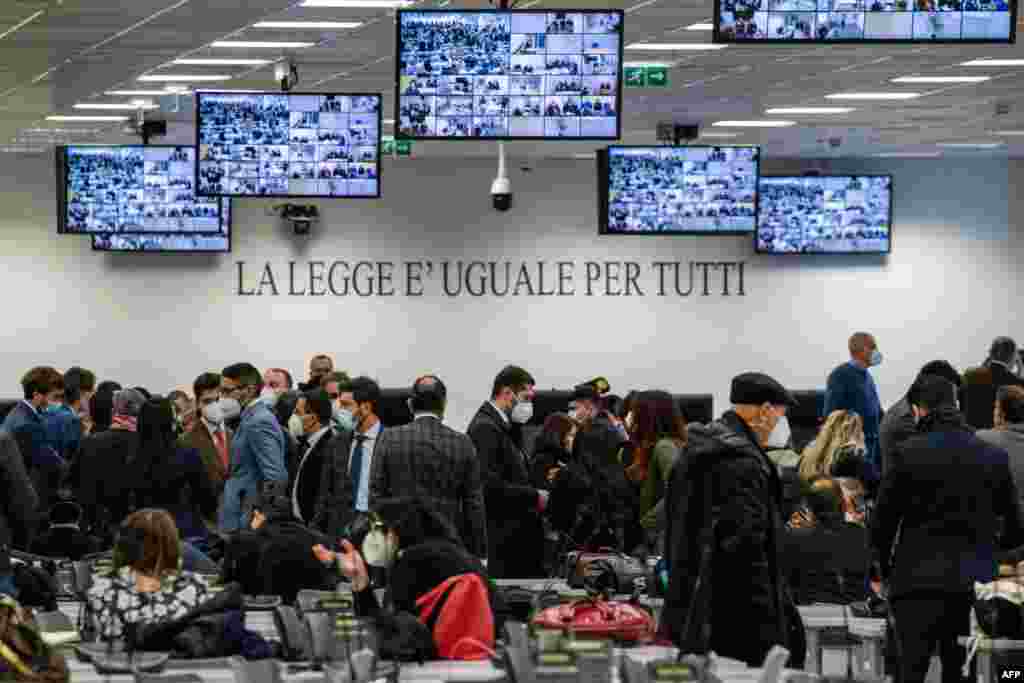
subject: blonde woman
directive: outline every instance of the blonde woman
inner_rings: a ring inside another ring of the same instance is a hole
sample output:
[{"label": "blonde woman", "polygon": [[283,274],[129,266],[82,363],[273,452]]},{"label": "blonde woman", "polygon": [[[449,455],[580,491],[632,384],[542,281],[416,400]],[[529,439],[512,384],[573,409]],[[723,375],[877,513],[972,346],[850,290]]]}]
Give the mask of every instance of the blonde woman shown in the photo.
[{"label": "blonde woman", "polygon": [[862,460],[865,449],[864,423],[860,415],[851,411],[837,410],[830,414],[814,442],[808,445],[802,454],[799,466],[799,472],[801,480],[808,482],[816,477],[828,477],[835,476],[834,469],[836,465],[859,454]]}]

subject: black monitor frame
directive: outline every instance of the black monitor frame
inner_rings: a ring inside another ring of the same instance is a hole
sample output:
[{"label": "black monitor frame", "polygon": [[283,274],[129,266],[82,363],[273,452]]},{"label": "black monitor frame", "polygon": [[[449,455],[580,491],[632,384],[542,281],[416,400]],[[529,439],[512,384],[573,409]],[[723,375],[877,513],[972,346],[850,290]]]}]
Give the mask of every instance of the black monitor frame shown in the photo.
[{"label": "black monitor frame", "polygon": [[[311,199],[338,200],[363,199],[378,199],[382,198],[383,178],[382,160],[383,138],[383,97],[380,93],[358,92],[307,92],[285,91],[238,91],[196,90],[195,95],[195,118],[196,140],[195,148],[196,184],[196,195],[207,197],[254,198]],[[207,95],[263,95],[360,97],[376,97],[379,102],[378,108],[377,165],[377,190],[376,194],[356,195],[336,195],[260,194],[208,194],[199,192],[200,151],[202,143],[200,136],[202,118],[200,104],[201,98]]]},{"label": "black monitor frame", "polygon": [[[771,256],[789,257],[794,256],[874,256],[891,254],[893,248],[895,228],[894,211],[894,176],[890,174],[866,173],[847,174],[788,175],[761,176],[765,179],[858,178],[889,178],[889,236],[888,243],[889,247],[887,251],[821,251],[787,252],[763,250],[759,248],[760,215],[758,215],[758,228],[754,233],[754,247],[755,253]],[[759,178],[758,187],[758,206],[760,211],[761,188]]]},{"label": "black monitor frame", "polygon": [[[821,39],[771,39],[743,40],[727,39],[723,37],[721,29],[721,8],[722,0],[714,0],[712,42],[718,44],[743,45],[767,45],[771,44],[790,45],[798,44],[819,46],[829,44],[855,45],[859,44],[876,45],[882,44],[895,45],[917,44],[980,45],[988,44],[997,45],[1016,44],[1016,28],[1018,8],[1016,0],[1007,0],[1010,4],[1010,31],[1008,39],[989,39],[985,38],[928,40],[911,38],[885,39],[874,38],[825,40]],[[873,12],[865,11],[865,14],[895,14],[898,12]],[[818,10],[804,13],[819,14]],[[906,13],[915,13],[911,10]],[[911,3],[915,0],[907,0]]]},{"label": "black monitor frame", "polygon": [[[598,213],[599,235],[615,237],[637,236],[652,237],[671,235],[706,236],[729,236],[757,234],[759,221],[761,164],[762,154],[760,145],[610,145],[605,149],[599,150],[596,156],[598,168]],[[654,150],[683,148],[692,149],[757,149],[755,183],[754,229],[750,230],[689,230],[617,232],[609,230],[610,161],[610,153],[612,149],[649,149]]]},{"label": "black monitor frame", "polygon": [[[622,135],[623,117],[624,63],[625,28],[625,10],[619,9],[527,9],[399,9],[396,14],[395,59],[394,140],[470,142],[475,141],[536,141],[559,142],[611,141],[620,139]],[[401,40],[402,14],[414,14],[432,13],[441,14],[554,14],[558,13],[575,14],[603,14],[616,13],[620,15],[620,35],[618,58],[619,68],[616,101],[616,132],[614,136],[590,137],[506,136],[455,137],[433,136],[409,136],[401,133]]]}]

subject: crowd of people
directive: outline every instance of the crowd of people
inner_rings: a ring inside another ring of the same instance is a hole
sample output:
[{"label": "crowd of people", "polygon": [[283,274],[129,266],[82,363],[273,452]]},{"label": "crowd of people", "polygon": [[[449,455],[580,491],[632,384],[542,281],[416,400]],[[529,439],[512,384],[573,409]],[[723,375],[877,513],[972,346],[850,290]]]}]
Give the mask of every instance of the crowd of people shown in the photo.
[{"label": "crowd of people", "polygon": [[[961,374],[944,360],[927,363],[901,399],[883,412],[871,370],[883,360],[874,336],[858,332],[849,339],[849,359],[828,374],[821,425],[808,444],[797,442],[786,416],[795,396],[769,375],[751,372],[732,378],[729,409],[711,423],[688,422],[678,401],[665,390],[642,390],[619,397],[602,377],[576,385],[564,408],[534,420],[535,378],[521,366],[502,368],[464,434],[444,425],[448,389],[436,374],[417,377],[409,392],[410,422],[386,427],[380,416],[382,392],[375,380],[339,372],[326,354],[311,360],[308,380],[295,386],[288,370],[239,363],[197,376],[189,390],[161,394],[103,379],[83,368],[34,367],[21,378],[22,397],[0,425],[0,470],[8,492],[0,506],[0,592],[19,595],[7,547],[72,560],[113,546],[121,570],[93,586],[88,602],[105,638],[123,638],[126,624],[184,613],[210,596],[203,574],[218,573],[254,594],[279,595],[290,602],[302,588],[330,589],[343,577],[352,583],[359,612],[374,615],[388,608],[413,611],[417,600],[452,577],[536,578],[554,575],[567,548],[613,548],[642,558],[661,557],[669,569],[659,637],[701,652],[705,648],[758,665],[774,644],[790,645],[802,627],[794,605],[821,602],[848,604],[877,594],[888,598],[894,614],[900,680],[923,682],[932,652],[941,652],[944,681],[959,680],[963,653],[955,638],[967,634],[974,583],[990,581],[998,564],[1014,563],[1024,542],[1020,505],[1024,488],[1024,384],[1021,355],[1011,338],[996,338],[984,363]],[[375,569],[389,570],[385,605],[373,598]]]}]

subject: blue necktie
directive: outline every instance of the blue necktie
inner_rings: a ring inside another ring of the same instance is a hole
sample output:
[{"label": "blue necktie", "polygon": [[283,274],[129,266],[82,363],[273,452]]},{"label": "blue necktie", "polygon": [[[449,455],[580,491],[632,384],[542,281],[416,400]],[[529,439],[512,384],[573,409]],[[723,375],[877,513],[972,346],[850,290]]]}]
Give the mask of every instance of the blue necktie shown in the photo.
[{"label": "blue necktie", "polygon": [[365,452],[362,444],[368,439],[364,434],[355,434],[356,443],[352,457],[350,472],[352,477],[353,497],[353,508],[355,509],[359,496],[361,477]]}]

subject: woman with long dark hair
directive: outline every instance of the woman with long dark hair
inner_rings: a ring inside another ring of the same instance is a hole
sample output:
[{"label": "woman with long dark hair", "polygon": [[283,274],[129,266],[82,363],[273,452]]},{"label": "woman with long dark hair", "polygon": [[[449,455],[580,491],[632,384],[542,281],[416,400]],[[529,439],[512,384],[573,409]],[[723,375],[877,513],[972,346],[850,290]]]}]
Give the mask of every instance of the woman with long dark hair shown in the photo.
[{"label": "woman with long dark hair", "polygon": [[164,398],[156,396],[147,401],[141,409],[138,420],[139,450],[137,459],[132,465],[134,508],[162,508],[170,512],[183,539],[201,549],[205,547],[208,533],[204,520],[214,518],[217,506],[217,492],[196,449],[180,448],[177,443],[174,416],[171,402]]},{"label": "woman with long dark hair", "polygon": [[122,389],[122,385],[112,381],[105,381],[98,385],[96,391],[90,399],[89,404],[89,412],[93,425],[91,433],[96,434],[109,430],[113,420],[113,398],[115,393]]}]

